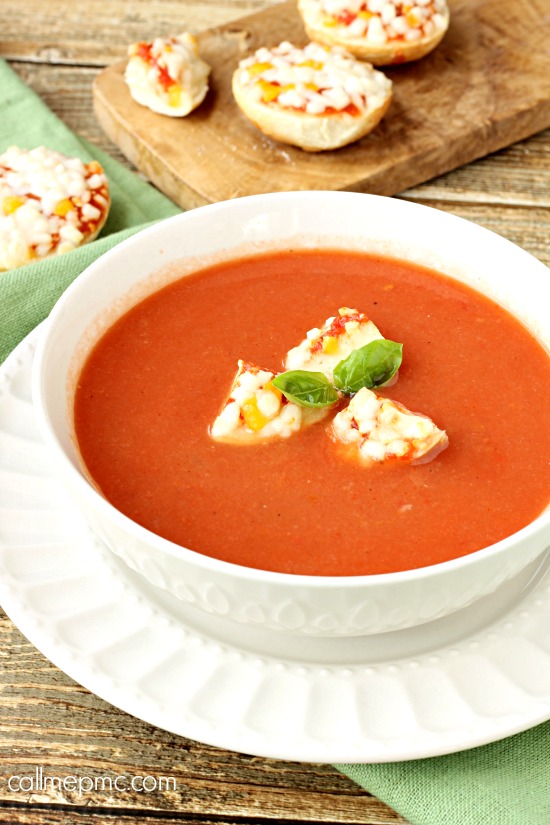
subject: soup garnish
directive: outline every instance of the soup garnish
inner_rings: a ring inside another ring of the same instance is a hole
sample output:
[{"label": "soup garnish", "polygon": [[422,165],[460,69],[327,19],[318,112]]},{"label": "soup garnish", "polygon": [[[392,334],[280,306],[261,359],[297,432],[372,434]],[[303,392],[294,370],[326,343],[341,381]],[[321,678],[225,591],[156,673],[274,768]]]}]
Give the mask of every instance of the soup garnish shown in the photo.
[{"label": "soup garnish", "polygon": [[[402,344],[379,337],[379,331],[363,313],[345,308],[339,310],[339,315],[328,319],[323,331],[312,329],[301,346],[291,351],[290,360],[302,360],[309,369],[297,369],[275,374],[239,360],[239,367],[228,397],[210,432],[214,439],[243,444],[251,444],[263,440],[288,437],[306,427],[321,420],[326,412],[343,398],[353,396],[349,406],[337,415],[328,431],[335,441],[353,446],[352,453],[366,465],[393,459],[409,460],[413,463],[429,461],[449,445],[447,435],[426,416],[412,413],[401,403],[378,397],[370,388],[394,383],[402,360]],[[348,354],[334,366],[334,359],[337,352]],[[372,338],[368,344],[349,350],[366,338]],[[316,372],[311,367],[323,365],[325,372]]]}]

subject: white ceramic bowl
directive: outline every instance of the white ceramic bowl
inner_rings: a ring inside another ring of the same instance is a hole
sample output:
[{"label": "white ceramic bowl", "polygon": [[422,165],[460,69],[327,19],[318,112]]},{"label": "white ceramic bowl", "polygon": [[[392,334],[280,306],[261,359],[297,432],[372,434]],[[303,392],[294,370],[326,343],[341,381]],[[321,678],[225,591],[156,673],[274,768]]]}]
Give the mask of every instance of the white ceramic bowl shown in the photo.
[{"label": "white ceramic bowl", "polygon": [[192,604],[209,613],[265,628],[319,636],[343,636],[377,633],[413,626],[451,613],[499,587],[537,557],[550,543],[550,508],[524,529],[492,546],[453,561],[402,573],[352,577],[315,577],[274,573],[246,568],[207,557],[158,537],[121,514],[96,491],[83,474],[72,440],[72,394],[76,376],[88,349],[108,326],[131,305],[173,279],[217,261],[275,248],[343,248],[378,253],[428,266],[474,286],[514,312],[548,347],[550,340],[550,279],[548,270],[533,257],[497,235],[449,214],[396,199],[342,192],[299,192],[255,196],[203,207],[160,223],[124,242],[92,264],[66,292],[53,310],[37,352],[33,382],[34,399],[42,432],[66,486],[94,529],[117,555],[174,603]]}]

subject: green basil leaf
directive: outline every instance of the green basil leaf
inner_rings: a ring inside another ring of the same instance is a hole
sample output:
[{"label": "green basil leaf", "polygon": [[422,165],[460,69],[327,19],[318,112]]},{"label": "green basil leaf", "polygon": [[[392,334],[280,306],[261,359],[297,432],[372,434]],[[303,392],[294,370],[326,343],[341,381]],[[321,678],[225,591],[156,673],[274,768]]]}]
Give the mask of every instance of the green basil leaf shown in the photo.
[{"label": "green basil leaf", "polygon": [[289,400],[300,406],[320,408],[334,404],[339,397],[337,392],[323,373],[300,370],[294,370],[280,374],[274,378],[272,382],[285,396]]},{"label": "green basil leaf", "polygon": [[384,385],[395,375],[402,361],[402,344],[385,339],[377,339],[362,347],[351,352],[349,356],[338,363],[333,372],[335,386],[347,395],[355,394],[363,387],[371,388]]}]

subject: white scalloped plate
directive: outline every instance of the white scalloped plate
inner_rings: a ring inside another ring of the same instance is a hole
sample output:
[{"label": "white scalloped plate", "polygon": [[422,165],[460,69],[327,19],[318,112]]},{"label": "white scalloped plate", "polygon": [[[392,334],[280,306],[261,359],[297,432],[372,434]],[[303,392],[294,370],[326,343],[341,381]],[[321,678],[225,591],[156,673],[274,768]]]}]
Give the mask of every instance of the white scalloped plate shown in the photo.
[{"label": "white scalloped plate", "polygon": [[354,639],[300,639],[228,623],[190,608],[160,606],[155,590],[128,569],[95,537],[66,498],[38,433],[30,396],[30,376],[37,330],[20,345],[0,370],[0,601],[9,616],[34,645],[66,673],[105,700],[140,719],[180,735],[220,747],[267,757],[320,762],[380,762],[426,757],[469,748],[524,730],[550,717],[550,577],[548,555],[491,596],[450,617],[411,630]]}]

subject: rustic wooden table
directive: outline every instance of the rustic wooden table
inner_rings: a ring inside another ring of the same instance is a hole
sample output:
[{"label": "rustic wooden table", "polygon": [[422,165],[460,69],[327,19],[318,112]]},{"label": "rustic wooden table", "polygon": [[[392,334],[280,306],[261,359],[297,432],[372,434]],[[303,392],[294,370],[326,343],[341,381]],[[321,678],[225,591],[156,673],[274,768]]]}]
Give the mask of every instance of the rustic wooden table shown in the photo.
[{"label": "rustic wooden table", "polygon": [[[101,701],[60,672],[25,640],[4,614],[0,614],[0,823],[61,823],[73,825],[96,825],[111,822],[167,823],[180,822],[254,823],[262,821],[364,823],[368,825],[395,825],[406,821],[329,766],[280,762],[226,752],[177,737],[143,723]],[[123,58],[127,43],[162,33],[204,29],[266,6],[266,0],[74,0],[67,4],[45,3],[41,0],[0,1],[0,54],[71,128],[123,162],[127,162],[102,133],[93,115],[91,87],[95,75],[107,64]],[[550,265],[550,134],[549,130],[449,174],[402,193],[402,197],[454,213],[497,231]],[[97,790],[79,796],[77,791],[16,787],[10,777],[35,776],[40,767],[49,777],[144,776],[173,778],[176,786],[149,792]]]}]

